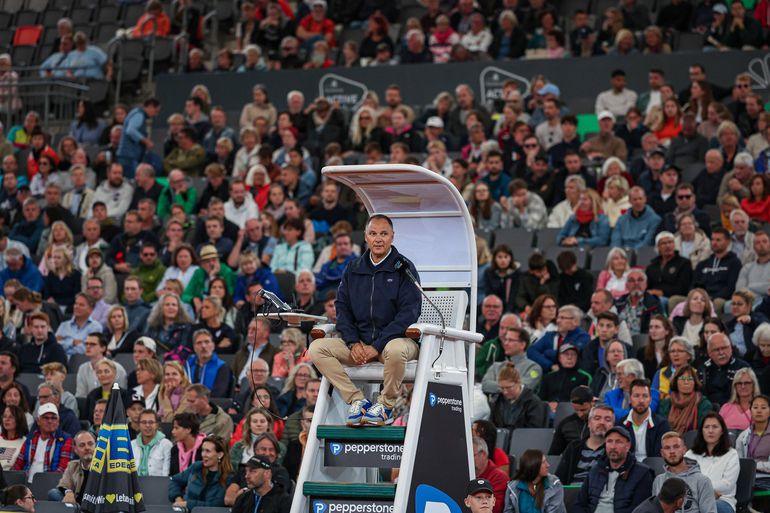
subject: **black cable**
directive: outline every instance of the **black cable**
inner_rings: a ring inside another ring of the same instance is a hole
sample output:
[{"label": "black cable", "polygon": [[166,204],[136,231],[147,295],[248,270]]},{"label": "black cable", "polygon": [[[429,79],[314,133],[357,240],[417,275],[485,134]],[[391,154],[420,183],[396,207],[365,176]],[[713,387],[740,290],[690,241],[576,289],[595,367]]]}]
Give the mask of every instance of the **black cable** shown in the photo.
[{"label": "black cable", "polygon": [[[268,408],[264,404],[259,396],[256,395],[256,387],[258,386],[255,381],[251,370],[251,366],[255,357],[255,349],[257,341],[257,334],[255,328],[254,339],[252,342],[252,349],[249,363],[248,372],[252,387],[252,395],[256,397],[261,407],[272,417],[286,422],[288,420],[288,416],[282,417],[274,413]],[[258,319],[260,312],[258,312],[256,303],[252,301],[251,306],[253,319]],[[263,303],[261,312],[264,317],[267,317],[269,310],[267,303]],[[272,406],[275,406],[275,397],[272,401]],[[253,397],[251,397],[249,407],[253,401]],[[248,343],[248,330],[246,335]]]}]

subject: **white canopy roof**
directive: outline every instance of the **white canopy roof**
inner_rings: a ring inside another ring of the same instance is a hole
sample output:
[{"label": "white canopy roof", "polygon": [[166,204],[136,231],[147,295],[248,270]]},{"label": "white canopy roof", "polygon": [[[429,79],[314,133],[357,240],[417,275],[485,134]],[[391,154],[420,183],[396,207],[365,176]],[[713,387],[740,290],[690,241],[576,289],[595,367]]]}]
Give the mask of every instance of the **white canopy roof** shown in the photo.
[{"label": "white canopy roof", "polygon": [[475,327],[475,314],[477,279],[477,260],[474,230],[470,216],[462,196],[448,179],[420,166],[400,164],[328,166],[323,169],[323,174],[346,185],[354,190],[370,214],[385,214],[393,220],[395,232],[394,246],[416,265],[422,285],[427,288],[471,289],[470,299],[472,323]]}]

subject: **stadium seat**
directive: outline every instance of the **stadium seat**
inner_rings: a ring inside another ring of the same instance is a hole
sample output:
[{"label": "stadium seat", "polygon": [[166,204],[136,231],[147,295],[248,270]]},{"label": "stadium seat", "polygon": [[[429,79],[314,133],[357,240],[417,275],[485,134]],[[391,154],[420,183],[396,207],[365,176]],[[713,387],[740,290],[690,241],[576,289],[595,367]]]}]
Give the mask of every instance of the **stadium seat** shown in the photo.
[{"label": "stadium seat", "polygon": [[697,431],[691,430],[684,433],[683,433],[682,437],[685,444],[688,448],[692,448],[693,445],[697,435]]},{"label": "stadium seat", "polygon": [[27,9],[37,12],[43,12],[47,10],[49,1],[47,0],[26,0],[26,5]]},{"label": "stadium seat", "polygon": [[21,10],[24,4],[24,0],[4,0],[2,6],[2,11],[10,13],[15,13]]},{"label": "stadium seat", "polygon": [[211,402],[226,411],[232,403],[232,399],[229,397],[211,397],[210,400]]},{"label": "stadium seat", "polygon": [[84,354],[75,354],[70,357],[68,361],[67,368],[69,374],[76,374],[82,364],[90,361],[88,357]]},{"label": "stadium seat", "polygon": [[679,32],[675,38],[675,51],[694,51],[698,52],[703,51],[704,35],[696,32]]},{"label": "stadium seat", "polygon": [[494,232],[494,244],[499,245],[504,244],[512,248],[534,247],[535,233],[524,228],[515,228],[505,228],[499,229]]},{"label": "stadium seat", "polygon": [[550,468],[550,473],[554,474],[555,472],[558,467],[561,460],[561,455],[546,455],[546,460],[548,461]]},{"label": "stadium seat", "polygon": [[478,228],[474,230],[476,236],[484,240],[489,248],[492,249],[494,240],[494,232],[482,230]]},{"label": "stadium seat", "polygon": [[646,268],[657,255],[656,248],[649,246],[644,246],[639,248],[634,251],[635,256],[634,265],[642,268]]},{"label": "stadium seat", "polygon": [[591,253],[590,270],[600,271],[605,269],[607,257],[609,253],[613,248],[606,246],[600,246],[592,249]]},{"label": "stadium seat", "polygon": [[57,486],[63,474],[59,472],[39,472],[34,474],[30,489],[35,497],[47,497],[47,492],[51,489]]},{"label": "stadium seat", "polygon": [[174,507],[170,505],[145,505],[145,513],[183,513],[186,511],[184,508],[180,508]]},{"label": "stadium seat", "polygon": [[[35,513],[69,513],[78,511],[77,505],[61,502],[55,502],[44,500],[35,500]],[[43,496],[47,498],[47,493]]]},{"label": "stadium seat", "polygon": [[27,480],[26,472],[22,471],[17,471],[10,470],[6,471],[3,471],[3,476],[8,486],[19,484],[26,484]]},{"label": "stadium seat", "polygon": [[94,40],[98,43],[106,43],[116,36],[116,33],[118,29],[118,24],[113,22],[104,21],[97,24],[95,36]]},{"label": "stadium seat", "polygon": [[499,448],[507,453],[508,449],[510,435],[511,433],[509,429],[503,428],[497,428],[496,447]]},{"label": "stadium seat", "polygon": [[25,9],[20,11],[16,14],[15,23],[17,27],[36,25],[40,16],[39,12]]},{"label": "stadium seat", "polygon": [[751,504],[753,491],[756,477],[756,469],[757,465],[755,459],[745,458],[740,458],[740,470],[737,482],[736,497],[737,505],[736,512],[741,513],[748,512]]},{"label": "stadium seat", "polygon": [[199,513],[230,513],[230,508],[222,507],[194,507],[190,512]]},{"label": "stadium seat", "polygon": [[665,462],[662,457],[648,457],[644,459],[643,463],[655,471],[655,475],[661,474],[665,472],[665,467],[664,469]]},{"label": "stadium seat", "polygon": [[172,422],[164,422],[160,423],[160,431],[164,433],[164,434],[169,440],[173,440],[172,432],[173,424]]},{"label": "stadium seat", "polygon": [[44,379],[42,375],[37,374],[25,373],[21,373],[16,377],[16,381],[26,386],[33,395],[36,395],[38,385],[43,383]]},{"label": "stadium seat", "polygon": [[646,345],[649,338],[647,334],[637,334],[632,336],[632,347],[636,350]]},{"label": "stadium seat", "polygon": [[[0,48],[4,50],[10,47],[12,43],[13,38],[13,34],[14,34],[12,30],[0,30]],[[3,22],[2,18],[5,13],[0,13],[0,26],[5,26]]]},{"label": "stadium seat", "polygon": [[157,476],[138,476],[139,489],[143,494],[145,504],[152,505],[169,505],[168,495],[169,477]]},{"label": "stadium seat", "polygon": [[115,5],[109,6],[103,6],[99,7],[97,13],[94,20],[98,23],[111,23],[115,22],[118,18],[119,11],[119,7]]},{"label": "stadium seat", "polygon": [[123,23],[126,28],[134,27],[143,14],[144,12],[145,5],[141,3],[137,3],[129,4],[128,3],[123,5],[123,11],[121,17]]},{"label": "stadium seat", "polygon": [[63,389],[73,394],[74,395],[76,391],[77,381],[77,375],[70,373],[65,378],[63,382]]},{"label": "stadium seat", "polygon": [[574,510],[574,506],[577,499],[579,495],[581,486],[579,483],[575,485],[565,485],[563,489],[564,491],[564,502],[567,512],[568,513],[572,513]]},{"label": "stadium seat", "polygon": [[43,32],[43,27],[40,25],[28,24],[23,26],[18,26],[14,34],[13,43],[14,47],[23,46],[35,46],[38,42]]},{"label": "stadium seat", "polygon": [[560,228],[544,228],[536,232],[535,246],[542,250],[550,246],[558,246],[557,237],[560,232]]},{"label": "stadium seat", "polygon": [[92,9],[88,7],[77,7],[72,9],[70,16],[74,25],[84,25],[90,23],[92,14]]},{"label": "stadium seat", "polygon": [[570,402],[558,402],[556,410],[554,417],[554,428],[559,425],[559,423],[567,417],[573,414],[574,410]]},{"label": "stadium seat", "polygon": [[71,11],[74,6],[74,0],[54,0],[54,6],[67,12]]},{"label": "stadium seat", "polygon": [[565,251],[569,251],[576,255],[578,267],[585,268],[588,258],[588,252],[583,247],[572,247],[550,246],[545,249],[544,254],[547,259],[555,263],[557,262],[557,258],[559,254]]},{"label": "stadium seat", "polygon": [[43,14],[41,20],[41,24],[47,27],[56,27],[59,19],[65,16],[65,10],[57,8],[52,8],[46,10]]},{"label": "stadium seat", "polygon": [[127,374],[129,374],[135,370],[136,366],[133,357],[133,353],[119,353],[114,356],[114,360],[119,363],[123,366]]},{"label": "stadium seat", "polygon": [[553,436],[553,430],[549,428],[519,428],[512,432],[508,453],[511,456],[518,459],[527,449],[539,449],[546,455],[550,447]]},{"label": "stadium seat", "polygon": [[358,244],[361,248],[363,252],[365,243],[365,236],[363,230],[356,230],[350,233],[353,244]]},{"label": "stadium seat", "polygon": [[285,384],[286,378],[275,376],[270,376],[267,380],[267,385],[273,387],[278,390],[282,390]]}]

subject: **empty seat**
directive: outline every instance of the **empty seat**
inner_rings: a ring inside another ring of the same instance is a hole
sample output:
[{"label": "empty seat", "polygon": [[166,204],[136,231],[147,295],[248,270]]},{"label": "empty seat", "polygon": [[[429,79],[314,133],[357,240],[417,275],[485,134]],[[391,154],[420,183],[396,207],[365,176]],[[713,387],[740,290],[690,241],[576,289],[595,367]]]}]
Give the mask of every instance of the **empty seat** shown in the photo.
[{"label": "empty seat", "polygon": [[748,507],[751,505],[753,489],[755,484],[757,463],[754,459],[746,458],[740,458],[740,470],[737,482],[736,494],[737,508],[738,512],[748,511]]},{"label": "empty seat", "polygon": [[523,228],[517,227],[519,228],[503,228],[495,231],[494,243],[497,245],[506,245],[512,248],[521,247],[530,247],[534,246],[534,233]]},{"label": "empty seat", "polygon": [[607,257],[612,248],[606,246],[594,247],[591,252],[591,256],[590,269],[600,271],[605,269]]},{"label": "empty seat", "polygon": [[652,469],[655,473],[657,475],[661,474],[665,472],[665,462],[662,457],[648,457],[644,459],[643,463]]},{"label": "empty seat", "polygon": [[42,16],[41,23],[46,27],[56,27],[59,19],[65,16],[65,11],[61,9],[56,8],[52,8],[45,11]]},{"label": "empty seat", "polygon": [[24,26],[18,26],[14,34],[13,43],[14,47],[21,46],[36,46],[43,32],[43,27],[39,25],[26,25]]},{"label": "empty seat", "polygon": [[[56,502],[40,500],[35,501],[35,513],[72,513],[78,511],[77,505],[60,502]],[[47,498],[47,493],[42,496]]]},{"label": "empty seat", "polygon": [[116,23],[119,18],[119,10],[118,6],[114,5],[108,5],[99,7],[95,19],[98,23],[102,23],[106,22],[111,23]]},{"label": "empty seat", "polygon": [[46,10],[48,6],[48,0],[27,0],[27,9],[38,12],[42,12]]},{"label": "empty seat", "polygon": [[16,377],[16,381],[25,386],[26,386],[33,395],[36,395],[38,385],[44,382],[43,375],[28,373],[21,373]]},{"label": "empty seat", "polygon": [[509,441],[509,438],[511,433],[509,429],[503,428],[497,428],[496,447],[499,448],[507,453]]},{"label": "empty seat", "polygon": [[528,449],[539,449],[546,455],[550,447],[553,436],[553,430],[549,428],[521,428],[513,430],[508,452],[510,456],[518,459]]},{"label": "empty seat", "polygon": [[56,472],[38,472],[34,474],[30,488],[33,494],[37,497],[47,497],[47,492],[51,489],[57,486],[62,476],[62,473]]},{"label": "empty seat", "polygon": [[657,257],[657,252],[655,247],[648,246],[644,246],[635,250],[635,261],[634,265],[638,267],[646,268],[650,264],[653,259]]},{"label": "empty seat", "polygon": [[9,486],[17,484],[26,484],[27,480],[26,472],[22,471],[3,471],[3,475],[7,485]]},{"label": "empty seat", "polygon": [[550,246],[558,246],[557,239],[560,229],[558,228],[543,228],[545,229],[538,230],[536,236],[536,246],[541,249],[544,249]]},{"label": "empty seat", "polygon": [[554,427],[557,427],[561,421],[563,421],[567,417],[573,414],[574,410],[571,402],[559,402],[554,416]]},{"label": "empty seat", "polygon": [[25,9],[20,11],[16,15],[15,22],[17,26],[33,25],[37,24],[39,16],[40,18],[39,12]]},{"label": "empty seat", "polygon": [[92,9],[88,7],[76,7],[71,10],[70,17],[74,25],[79,25],[88,24],[91,20],[92,13]]},{"label": "empty seat", "polygon": [[119,353],[114,356],[114,360],[118,363],[123,366],[127,374],[129,374],[135,370],[136,366],[133,357],[133,353]]},{"label": "empty seat", "polygon": [[142,492],[145,504],[152,505],[169,505],[168,495],[169,477],[157,476],[141,476],[138,478],[139,488],[141,492]]},{"label": "empty seat", "polygon": [[675,51],[703,51],[703,42],[704,36],[699,33],[684,32],[677,35],[676,40]]}]

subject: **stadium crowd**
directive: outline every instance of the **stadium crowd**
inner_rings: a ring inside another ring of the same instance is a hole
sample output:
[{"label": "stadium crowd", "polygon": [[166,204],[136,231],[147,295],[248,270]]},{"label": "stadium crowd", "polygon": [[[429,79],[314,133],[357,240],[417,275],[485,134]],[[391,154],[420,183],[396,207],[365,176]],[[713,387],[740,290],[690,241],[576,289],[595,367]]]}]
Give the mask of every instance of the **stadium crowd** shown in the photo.
[{"label": "stadium crowd", "polygon": [[[536,75],[528,92],[506,82],[501,102],[483,106],[469,84],[438,94],[431,109],[415,108],[394,83],[380,96],[370,90],[359,109],[349,113],[328,100],[257,84],[234,120],[201,83],[174,106],[149,98],[134,106],[118,105],[106,119],[83,101],[68,133],[55,145],[37,113],[30,110],[0,145],[0,320],[0,463],[4,471],[23,471],[30,485],[38,472],[63,473],[47,500],[79,502],[112,384],[121,384],[139,476],[170,476],[168,503],[179,507],[232,506],[234,512],[288,512],[321,380],[306,354],[309,326],[283,329],[258,315],[266,289],[307,312],[335,319],[336,290],[348,264],[365,250],[362,233],[367,213],[352,191],[320,177],[320,166],[352,162],[418,164],[448,178],[467,202],[477,233],[480,345],[476,349],[474,460],[477,475],[493,483],[494,512],[565,511],[564,485],[582,486],[569,512],[632,512],[660,492],[667,477],[681,477],[689,487],[686,512],[735,513],[742,460],[755,461],[755,490],[770,490],[770,234],[770,117],[748,74],[737,75],[731,84],[715,83],[694,57],[688,83],[670,84],[661,69],[649,69],[647,90],[630,91],[623,69],[609,70],[595,97],[598,132],[580,136],[577,118],[560,98],[563,85]],[[344,63],[391,64],[460,61],[462,52],[514,59],[537,49],[560,58],[567,38],[574,55],[636,53],[635,32],[643,32],[641,52],[667,53],[670,30],[703,32],[707,47],[763,47],[768,3],[759,1],[752,17],[740,2],[691,4],[677,0],[659,10],[656,27],[635,0],[608,9],[600,31],[590,29],[584,11],[574,13],[574,33],[561,34],[555,9],[543,0],[503,1],[493,16],[462,0],[449,11],[438,0],[426,2],[428,11],[397,43],[388,36],[389,2],[333,2],[313,0],[293,11],[285,2],[242,4],[244,20],[236,26],[237,48],[258,54],[247,69],[331,66],[335,24],[361,24],[368,33],[359,46],[343,44]],[[519,428],[552,428],[547,445],[509,458],[506,444]],[[34,500],[28,487],[6,489],[5,504],[28,512]],[[394,414],[398,425],[407,422],[409,386]],[[190,56],[189,71],[203,70],[203,55]],[[307,44],[307,61],[285,52]],[[44,376],[35,390],[27,386],[30,373]],[[279,110],[270,98],[285,95],[287,110]],[[146,16],[166,16],[150,0]],[[162,145],[147,129],[168,131]],[[225,49],[217,58],[218,69],[228,69]],[[106,62],[94,59],[99,73],[110,73]],[[10,88],[2,104],[18,104]],[[166,21],[153,25],[158,30],[172,30]],[[662,457],[654,473],[646,464]],[[552,469],[547,455],[561,455]]]}]

